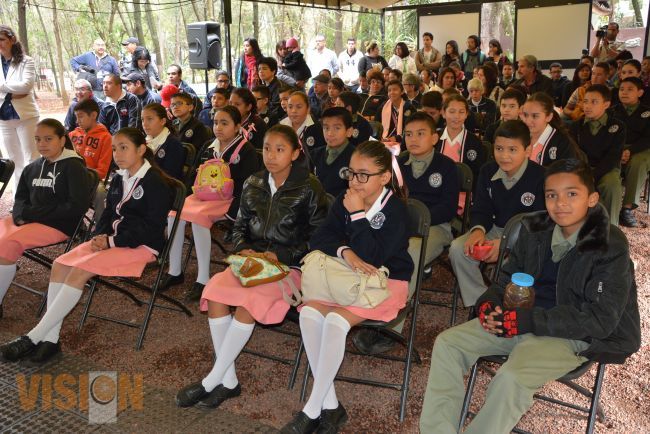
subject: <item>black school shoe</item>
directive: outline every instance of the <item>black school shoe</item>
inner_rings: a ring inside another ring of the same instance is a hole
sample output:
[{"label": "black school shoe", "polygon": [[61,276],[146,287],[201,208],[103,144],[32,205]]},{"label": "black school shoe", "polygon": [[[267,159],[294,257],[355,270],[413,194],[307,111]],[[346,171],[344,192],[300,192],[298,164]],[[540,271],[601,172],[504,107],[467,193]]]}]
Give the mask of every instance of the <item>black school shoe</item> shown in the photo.
[{"label": "black school shoe", "polygon": [[61,348],[59,343],[54,343],[46,341],[42,341],[37,344],[33,352],[24,360],[23,364],[27,366],[40,366],[48,362],[61,353]]},{"label": "black school shoe", "polygon": [[36,348],[36,344],[35,344],[26,336],[22,336],[0,347],[0,354],[3,360],[11,362],[17,361],[33,352]]},{"label": "black school shoe", "polygon": [[347,422],[348,418],[347,412],[340,402],[336,409],[324,410],[321,411],[320,424],[316,432],[318,434],[337,434],[342,426]]},{"label": "black school shoe", "polygon": [[185,296],[184,301],[189,302],[195,302],[200,300],[204,289],[205,285],[198,282],[194,282],[191,289],[186,292]]},{"label": "black school shoe", "polygon": [[182,273],[177,276],[174,276],[170,274],[166,274],[163,278],[159,285],[159,291],[165,291],[174,286],[182,284],[184,281],[184,273]]},{"label": "black school shoe", "polygon": [[390,351],[395,345],[395,341],[374,329],[361,329],[353,338],[353,343],[357,350],[366,355],[375,355]]},{"label": "black school shoe", "polygon": [[176,396],[176,404],[180,407],[190,407],[194,405],[204,398],[208,395],[208,393],[203,386],[201,382],[196,382],[198,383],[193,383],[185,387],[178,392]]},{"label": "black school shoe", "polygon": [[314,419],[309,418],[302,410],[294,416],[293,420],[284,426],[280,431],[281,434],[310,434],[314,432],[318,427],[320,423],[320,418]]},{"label": "black school shoe", "polygon": [[630,208],[622,208],[619,215],[619,225],[627,227],[635,228],[639,227],[639,224]]},{"label": "black school shoe", "polygon": [[199,401],[198,406],[204,408],[209,408],[213,409],[216,408],[228,399],[240,396],[241,392],[241,386],[239,383],[234,389],[230,389],[220,384],[204,398]]}]

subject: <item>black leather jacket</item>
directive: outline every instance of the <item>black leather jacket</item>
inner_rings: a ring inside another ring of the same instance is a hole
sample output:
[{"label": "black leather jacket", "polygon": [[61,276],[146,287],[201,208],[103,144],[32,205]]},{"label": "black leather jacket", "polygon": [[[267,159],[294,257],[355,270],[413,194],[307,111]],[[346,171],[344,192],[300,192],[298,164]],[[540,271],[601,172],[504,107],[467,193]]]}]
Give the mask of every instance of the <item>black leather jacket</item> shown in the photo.
[{"label": "black leather jacket", "polygon": [[316,177],[303,168],[294,164],[288,178],[272,197],[268,181],[269,173],[267,169],[250,176],[244,184],[239,211],[233,230],[233,241],[236,252],[245,249],[252,249],[259,252],[270,251],[274,252],[283,264],[297,266],[302,258],[308,251],[308,242],[315,229],[323,223],[327,213],[327,201],[325,191]]}]

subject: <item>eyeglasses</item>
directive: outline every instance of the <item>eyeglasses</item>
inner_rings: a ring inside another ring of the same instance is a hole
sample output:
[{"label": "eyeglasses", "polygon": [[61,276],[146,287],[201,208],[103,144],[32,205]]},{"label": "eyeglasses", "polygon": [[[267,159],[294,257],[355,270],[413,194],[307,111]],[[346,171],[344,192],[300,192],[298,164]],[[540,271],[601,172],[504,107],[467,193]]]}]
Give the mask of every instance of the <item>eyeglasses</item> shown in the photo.
[{"label": "eyeglasses", "polygon": [[348,168],[344,168],[340,173],[340,177],[345,180],[352,181],[355,177],[358,182],[364,184],[369,181],[370,177],[380,175],[384,173],[382,172],[372,173],[368,173],[354,172]]},{"label": "eyeglasses", "polygon": [[221,79],[223,80],[217,80],[218,83],[227,83],[230,81],[226,79]]},{"label": "eyeglasses", "polygon": [[187,103],[183,102],[173,102],[175,103],[171,103],[170,106],[172,108],[184,105]]}]

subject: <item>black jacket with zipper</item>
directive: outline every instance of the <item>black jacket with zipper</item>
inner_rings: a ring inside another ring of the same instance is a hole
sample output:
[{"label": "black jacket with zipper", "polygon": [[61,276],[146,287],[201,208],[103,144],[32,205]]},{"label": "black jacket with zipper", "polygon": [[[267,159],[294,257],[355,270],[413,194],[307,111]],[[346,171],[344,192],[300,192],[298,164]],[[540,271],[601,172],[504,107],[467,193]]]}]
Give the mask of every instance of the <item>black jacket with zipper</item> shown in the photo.
[{"label": "black jacket with zipper", "polygon": [[[626,358],[638,350],[641,342],[639,313],[633,263],[630,258],[628,240],[619,228],[610,224],[606,211],[600,204],[589,210],[587,218],[579,233],[576,246],[560,261],[556,284],[556,306],[550,309],[532,308],[532,334],[585,341],[591,345],[580,354],[588,359],[610,363],[623,363]],[[514,272],[524,272],[538,278],[542,271],[542,263],[551,247],[551,239],[555,224],[545,210],[525,215],[518,240],[499,274],[498,279],[476,302],[477,307],[487,301],[495,306],[501,305],[505,288]]]},{"label": "black jacket with zipper", "polygon": [[27,165],[23,171],[16,189],[15,200],[12,215],[15,224],[38,223],[57,229],[69,236],[73,234],[80,219],[90,206],[90,197],[91,181],[83,159],[75,152],[65,148],[63,152],[56,160],[51,162],[42,157]]},{"label": "black jacket with zipper", "polygon": [[327,201],[325,191],[316,177],[310,174],[304,167],[294,164],[288,177],[273,196],[268,181],[269,173],[267,169],[250,176],[244,185],[238,215],[233,228],[233,241],[236,252],[246,249],[252,249],[259,252],[269,251],[274,252],[282,263],[291,266],[297,266],[302,258],[308,251],[308,242],[317,227],[324,222],[327,212]]}]

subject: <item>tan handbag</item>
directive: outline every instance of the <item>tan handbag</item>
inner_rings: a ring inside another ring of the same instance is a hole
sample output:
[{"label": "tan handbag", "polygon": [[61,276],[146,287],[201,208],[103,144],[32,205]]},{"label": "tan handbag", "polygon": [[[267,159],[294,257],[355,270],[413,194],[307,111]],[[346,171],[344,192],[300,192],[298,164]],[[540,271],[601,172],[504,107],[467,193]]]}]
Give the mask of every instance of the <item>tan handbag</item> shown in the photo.
[{"label": "tan handbag", "polygon": [[345,260],[327,255],[321,251],[317,250],[311,252],[303,258],[301,287],[303,302],[312,300],[330,302],[343,306],[351,306],[363,308],[374,308],[380,304],[389,297],[390,293],[387,287],[387,283],[389,272],[387,268],[382,266],[377,274],[369,275],[351,269]]}]

